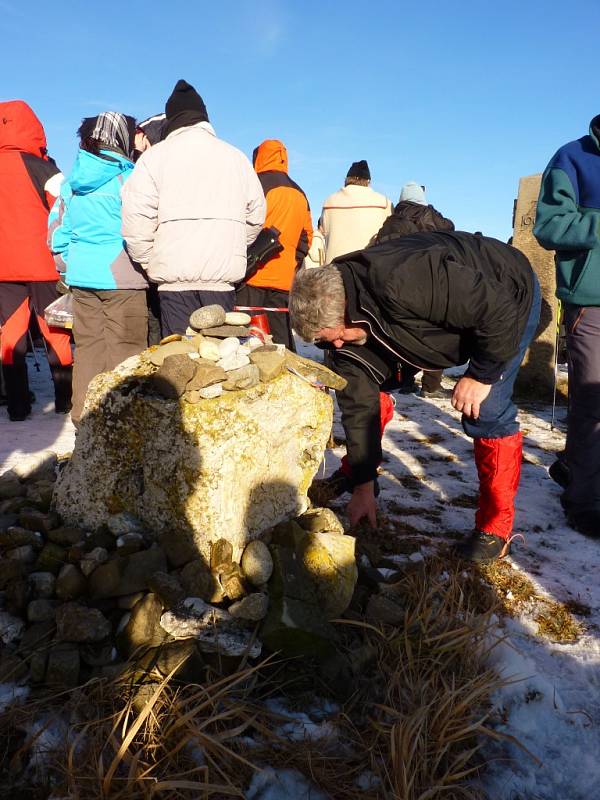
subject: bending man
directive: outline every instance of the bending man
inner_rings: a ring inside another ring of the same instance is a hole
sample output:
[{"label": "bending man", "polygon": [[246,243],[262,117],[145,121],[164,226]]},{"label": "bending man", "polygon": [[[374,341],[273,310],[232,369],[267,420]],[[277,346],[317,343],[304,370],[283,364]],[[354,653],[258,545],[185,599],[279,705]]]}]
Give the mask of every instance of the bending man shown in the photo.
[{"label": "bending man", "polygon": [[333,368],[349,382],[345,390],[338,394],[354,486],[348,512],[352,525],[364,517],[375,525],[374,479],[381,459],[379,386],[396,373],[400,360],[424,370],[443,369],[469,362],[469,367],[454,389],[452,405],[462,413],[464,431],[474,439],[475,458],[479,476],[480,492],[473,536],[461,550],[463,557],[484,561],[508,554],[514,516],[514,501],[520,478],[522,440],[512,393],[518,369],[537,328],[540,308],[540,288],[526,256],[512,247],[487,237],[460,232],[448,231],[411,234],[344,256],[318,270],[303,270],[297,274],[290,296],[291,323],[305,341],[319,341],[329,346]]}]

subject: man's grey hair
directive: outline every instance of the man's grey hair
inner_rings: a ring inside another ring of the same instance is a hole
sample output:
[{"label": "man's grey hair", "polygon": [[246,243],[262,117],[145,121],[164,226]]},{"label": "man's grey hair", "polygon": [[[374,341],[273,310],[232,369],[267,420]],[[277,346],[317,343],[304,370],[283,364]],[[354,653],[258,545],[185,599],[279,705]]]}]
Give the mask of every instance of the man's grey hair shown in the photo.
[{"label": "man's grey hair", "polygon": [[342,277],[338,268],[331,263],[324,266],[310,269],[302,268],[297,273],[290,291],[289,304],[290,322],[297,334],[305,341],[310,342],[314,341],[318,332],[324,328],[335,328],[344,324],[345,316],[346,296]]}]

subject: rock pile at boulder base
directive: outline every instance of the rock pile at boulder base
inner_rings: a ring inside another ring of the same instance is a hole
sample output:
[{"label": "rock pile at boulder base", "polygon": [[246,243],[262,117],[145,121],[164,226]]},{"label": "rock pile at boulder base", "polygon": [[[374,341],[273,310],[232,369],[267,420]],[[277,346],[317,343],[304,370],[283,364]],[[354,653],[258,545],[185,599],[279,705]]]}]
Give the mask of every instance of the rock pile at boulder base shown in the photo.
[{"label": "rock pile at boulder base", "polygon": [[336,634],[328,621],[342,614],[351,602],[356,583],[355,538],[345,534],[341,523],[329,509],[311,509],[296,518],[280,522],[246,545],[237,561],[231,543],[224,538],[211,541],[209,560],[199,554],[190,537],[177,531],[152,531],[129,512],[111,514],[92,531],[65,524],[53,507],[53,491],[57,473],[64,466],[49,452],[0,476],[0,680],[70,688],[94,677],[115,677],[127,665],[166,676],[178,665],[181,679],[201,680],[203,666],[212,658],[257,659],[269,651],[328,653]]}]

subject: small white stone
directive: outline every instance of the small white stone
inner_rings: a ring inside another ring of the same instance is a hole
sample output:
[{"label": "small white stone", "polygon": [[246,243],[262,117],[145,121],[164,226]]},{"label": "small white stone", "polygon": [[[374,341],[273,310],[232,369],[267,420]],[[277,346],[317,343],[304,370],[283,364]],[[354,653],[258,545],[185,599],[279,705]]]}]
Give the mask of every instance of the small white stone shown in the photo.
[{"label": "small white stone", "polygon": [[187,337],[194,337],[198,335],[196,330],[195,330],[189,326],[186,328],[185,335]]},{"label": "small white stone", "polygon": [[221,359],[217,362],[217,365],[223,368],[227,372],[229,372],[250,364],[250,360],[248,356],[236,353]]},{"label": "small white stone", "polygon": [[203,388],[198,391],[198,393],[202,398],[207,399],[213,399],[220,396],[223,392],[223,388],[222,383],[218,383]]},{"label": "small white stone", "polygon": [[234,337],[229,337],[224,339],[223,339],[219,345],[219,351],[221,358],[226,358],[229,356],[233,355],[238,351],[240,346],[240,342],[238,338]]},{"label": "small white stone", "polygon": [[263,341],[259,338],[254,336],[245,341],[245,346],[251,351],[263,346]]},{"label": "small white stone", "polygon": [[197,360],[201,358],[200,357],[199,353],[195,352],[194,353],[190,353],[188,354],[189,358],[193,360]]},{"label": "small white stone", "polygon": [[251,316],[244,312],[237,312],[226,312],[225,319],[225,325],[248,325],[251,320]]},{"label": "small white stone", "polygon": [[241,355],[249,355],[251,351],[251,350],[247,345],[246,343],[240,345],[237,352]]},{"label": "small white stone", "polygon": [[199,343],[198,352],[200,357],[212,361],[218,361],[221,357],[218,343],[209,340],[205,340]]}]

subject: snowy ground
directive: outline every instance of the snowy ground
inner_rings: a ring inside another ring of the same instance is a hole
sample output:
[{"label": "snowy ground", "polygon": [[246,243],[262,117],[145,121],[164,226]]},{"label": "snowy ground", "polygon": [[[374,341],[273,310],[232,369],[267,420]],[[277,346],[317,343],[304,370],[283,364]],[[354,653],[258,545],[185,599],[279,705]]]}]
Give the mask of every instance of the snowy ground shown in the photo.
[{"label": "snowy ground", "polygon": [[[589,540],[566,527],[559,501],[560,490],[547,475],[554,453],[563,447],[564,434],[560,430],[550,431],[550,408],[541,406],[521,410],[521,422],[525,437],[525,452],[515,529],[525,535],[526,544],[515,543],[510,563],[533,581],[537,593],[555,602],[577,601],[590,612],[576,618],[582,625],[585,633],[573,644],[557,644],[537,634],[537,604],[529,604],[516,617],[499,621],[498,637],[506,637],[493,653],[498,669],[518,680],[496,694],[495,703],[500,730],[517,738],[535,758],[506,742],[488,749],[492,762],[484,783],[491,800],[591,800],[600,796],[600,588],[599,572],[600,541]],[[417,397],[397,395],[396,413],[385,433],[380,505],[389,515],[401,515],[403,507],[412,510],[406,521],[428,538],[423,541],[430,547],[447,534],[469,533],[473,524],[473,502],[477,485],[471,442],[463,435],[459,418],[447,400],[425,400]],[[24,423],[9,423],[0,408],[0,473],[25,455],[48,448],[62,454],[71,450],[75,431],[67,417],[54,415],[48,367],[42,362],[39,375],[30,365],[31,385],[37,396],[32,417]],[[283,785],[280,794],[265,794],[254,785],[252,797],[307,797],[306,790],[292,794]],[[336,470],[343,449],[327,453],[324,475]],[[343,435],[338,419],[336,432]]]},{"label": "snowy ground", "polygon": [[72,452],[75,435],[75,430],[68,415],[56,414],[54,410],[54,398],[48,364],[43,350],[36,350],[36,357],[41,371],[36,370],[32,355],[28,356],[30,388],[36,396],[31,417],[23,422],[9,422],[5,407],[0,408],[0,473],[7,470],[26,456],[47,449],[53,450],[60,455]]}]

